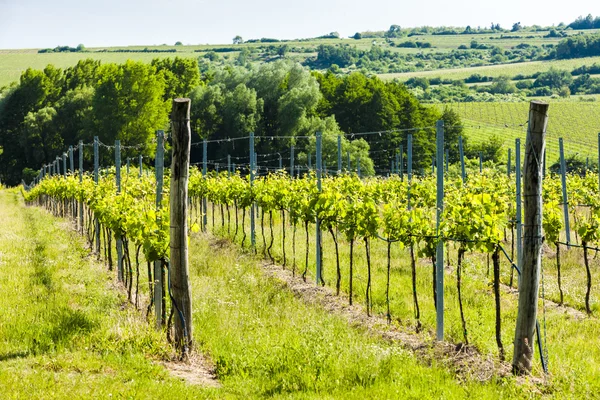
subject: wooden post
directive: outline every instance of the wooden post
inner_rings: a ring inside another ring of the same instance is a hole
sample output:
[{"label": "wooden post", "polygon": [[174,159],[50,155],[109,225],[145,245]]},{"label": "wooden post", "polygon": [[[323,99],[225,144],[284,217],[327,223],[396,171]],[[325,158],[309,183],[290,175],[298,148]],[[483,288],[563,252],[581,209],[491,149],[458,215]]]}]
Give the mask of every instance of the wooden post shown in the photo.
[{"label": "wooden post", "polygon": [[521,281],[519,285],[519,300],[514,345],[513,372],[517,374],[526,374],[531,372],[534,346],[533,340],[536,326],[540,269],[541,271],[542,225],[542,167],[546,133],[548,104],[537,101],[530,102],[529,123],[526,141],[524,167],[524,191],[523,195],[524,205],[523,259],[521,269]]},{"label": "wooden post", "polygon": [[[164,175],[164,130],[158,130],[156,134],[157,140],[157,147],[155,161],[156,195],[156,201],[155,205],[157,212],[157,222],[160,222],[159,211],[161,207]],[[162,260],[154,260],[154,299],[156,322],[156,328],[161,329],[163,322],[163,310],[165,307],[163,303],[163,289],[164,285],[163,280],[163,269]]]},{"label": "wooden post", "polygon": [[[315,255],[316,253],[316,281],[317,287],[322,279],[321,250],[321,235],[320,220],[317,214],[315,221],[316,231]],[[322,192],[322,153],[321,155],[322,147],[322,134],[319,130],[316,133],[316,164],[317,184],[317,188],[318,192]]]},{"label": "wooden post", "polygon": [[[117,190],[118,195],[121,191],[121,161],[120,140],[115,140],[115,174]],[[123,241],[120,235],[116,239],[117,260],[117,264],[118,278],[119,282],[123,282],[124,278],[123,265]]]},{"label": "wooden post", "polygon": [[[94,138],[94,181],[96,185],[98,185],[99,179],[99,141],[97,135]],[[94,215],[96,236],[95,238],[96,244],[95,248],[98,258],[100,257],[100,228],[98,219]]]},{"label": "wooden post", "polygon": [[188,185],[191,136],[190,121],[190,99],[184,98],[173,99],[172,115],[172,154],[170,196],[170,276],[169,283],[171,288],[173,305],[176,311],[174,336],[176,348],[181,351],[184,357],[187,353],[187,349],[192,346],[192,300],[189,279],[188,250],[187,240],[188,226]]},{"label": "wooden post", "polygon": [[[78,145],[79,157],[78,162],[79,160],[79,181],[82,185],[83,175],[83,160],[84,148],[83,141],[80,140]],[[79,228],[82,235],[83,235],[84,229],[83,200],[82,197],[79,201]]]},{"label": "wooden post", "polygon": [[442,217],[444,200],[444,173],[443,169],[444,147],[444,122],[440,119],[436,124],[436,147],[437,169],[437,182],[436,205],[436,235],[438,236],[436,247],[436,280],[435,284],[436,288],[436,337],[438,341],[442,341],[444,336],[444,243],[440,236],[440,225]]}]

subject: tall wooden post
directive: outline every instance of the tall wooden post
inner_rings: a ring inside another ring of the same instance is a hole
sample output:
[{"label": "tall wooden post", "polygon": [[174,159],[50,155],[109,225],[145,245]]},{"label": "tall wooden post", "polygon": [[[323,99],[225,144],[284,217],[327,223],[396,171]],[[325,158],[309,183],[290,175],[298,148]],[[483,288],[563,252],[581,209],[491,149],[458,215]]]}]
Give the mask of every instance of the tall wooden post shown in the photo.
[{"label": "tall wooden post", "polygon": [[[83,141],[80,140],[78,145],[79,157],[78,162],[79,160],[79,181],[82,185],[83,175],[83,158],[84,150]],[[83,199],[80,197],[79,204],[79,228],[82,235],[83,235],[84,229]]]},{"label": "tall wooden post", "polygon": [[173,145],[171,171],[170,196],[170,275],[169,283],[171,288],[173,305],[176,312],[174,337],[176,346],[185,357],[188,348],[192,346],[192,301],[189,274],[187,236],[188,230],[188,185],[191,136],[190,121],[190,99],[184,98],[173,99],[172,116],[172,140]]},{"label": "tall wooden post", "polygon": [[545,140],[548,104],[536,101],[530,102],[529,123],[526,141],[524,167],[524,188],[523,199],[524,203],[523,256],[521,270],[521,281],[519,285],[519,300],[514,345],[513,372],[517,374],[531,373],[534,346],[533,341],[536,326],[540,270],[541,269],[542,227],[542,204],[543,156],[545,148]]},{"label": "tall wooden post", "polygon": [[444,173],[443,169],[444,147],[444,122],[440,120],[436,122],[436,147],[437,169],[437,182],[436,205],[436,233],[438,237],[436,247],[436,280],[435,284],[436,288],[436,337],[439,341],[443,340],[444,334],[444,243],[440,236],[440,225],[443,213],[444,195]]},{"label": "tall wooden post", "polygon": [[[115,140],[115,174],[117,190],[118,195],[121,191],[121,161],[120,140]],[[124,278],[123,265],[123,241],[120,235],[116,238],[117,264],[118,278],[119,282],[123,282]]]},{"label": "tall wooden post", "polygon": [[[160,222],[159,211],[162,206],[162,198],[164,174],[164,130],[158,130],[156,134],[157,140],[157,147],[155,161],[156,196],[156,202],[155,204],[157,212],[157,222]],[[163,275],[164,273],[162,260],[154,260],[154,299],[156,322],[156,328],[161,329],[163,322],[163,311],[165,308],[163,301],[164,295],[163,291],[164,285]]]}]

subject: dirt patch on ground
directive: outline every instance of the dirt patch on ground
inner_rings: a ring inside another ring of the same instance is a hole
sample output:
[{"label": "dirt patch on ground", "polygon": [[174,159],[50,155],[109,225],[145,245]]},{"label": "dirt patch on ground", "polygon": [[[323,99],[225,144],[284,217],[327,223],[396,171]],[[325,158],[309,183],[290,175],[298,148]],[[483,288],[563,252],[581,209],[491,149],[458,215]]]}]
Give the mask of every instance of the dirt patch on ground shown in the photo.
[{"label": "dirt patch on ground", "polygon": [[304,282],[300,276],[293,276],[291,271],[283,269],[279,266],[264,262],[262,266],[267,275],[272,277],[281,282],[283,286],[307,303],[319,305],[327,311],[345,318],[350,325],[365,329],[372,334],[398,344],[407,349],[412,351],[427,364],[440,363],[454,371],[458,377],[486,381],[495,376],[506,376],[511,374],[511,365],[507,362],[501,362],[497,359],[482,356],[474,347],[457,344],[436,341],[432,333],[424,331],[418,333],[394,324],[389,324],[384,316],[366,316],[366,310],[360,305],[349,305],[346,297],[336,296],[334,290],[328,287],[317,287],[311,282]]},{"label": "dirt patch on ground", "polygon": [[216,376],[214,366],[204,357],[198,353],[192,352],[186,361],[174,360],[161,362],[160,364],[168,370],[171,376],[182,380],[191,385],[196,385],[206,387],[212,387],[216,388],[221,386],[221,385]]}]

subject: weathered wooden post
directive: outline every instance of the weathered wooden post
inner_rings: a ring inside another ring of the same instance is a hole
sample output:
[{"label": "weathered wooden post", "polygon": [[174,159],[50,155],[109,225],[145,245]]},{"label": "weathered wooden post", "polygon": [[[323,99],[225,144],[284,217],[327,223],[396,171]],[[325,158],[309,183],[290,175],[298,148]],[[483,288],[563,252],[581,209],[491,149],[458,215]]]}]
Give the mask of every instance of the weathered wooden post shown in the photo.
[{"label": "weathered wooden post", "polygon": [[[79,160],[79,181],[82,185],[83,175],[83,160],[84,148],[83,141],[80,140],[78,145],[79,157],[78,162]],[[79,200],[79,228],[82,235],[83,235],[84,229],[83,199],[81,197]]]},{"label": "weathered wooden post", "polygon": [[[117,194],[121,193],[121,161],[120,140],[115,140],[115,175],[117,190]],[[119,282],[123,282],[124,278],[123,263],[123,240],[120,234],[116,238],[117,264],[118,278]]]},{"label": "weathered wooden post", "polygon": [[171,288],[173,306],[178,314],[175,318],[175,329],[174,336],[176,348],[181,351],[184,358],[187,354],[187,350],[192,346],[192,302],[189,275],[187,235],[188,231],[188,185],[191,136],[190,121],[190,99],[184,98],[173,99],[172,115],[172,142],[173,146],[172,155],[170,193],[170,275],[169,284]]},{"label": "weathered wooden post", "polygon": [[[159,211],[162,205],[162,198],[164,174],[164,130],[158,130],[156,134],[157,140],[157,147],[155,161],[156,196],[156,201],[155,205],[157,213],[157,222],[161,224]],[[154,260],[154,299],[156,322],[156,328],[161,329],[163,322],[163,312],[166,308],[163,302],[164,295],[163,290],[164,286],[164,282],[163,278],[164,272],[162,260]]]},{"label": "weathered wooden post", "polygon": [[514,374],[525,374],[531,372],[534,346],[533,341],[536,326],[540,270],[541,266],[542,230],[542,166],[545,147],[545,140],[548,104],[537,101],[530,102],[529,123],[526,141],[524,167],[524,188],[523,199],[524,203],[523,250],[521,273],[521,281],[519,285],[519,300],[514,345],[513,370]]}]

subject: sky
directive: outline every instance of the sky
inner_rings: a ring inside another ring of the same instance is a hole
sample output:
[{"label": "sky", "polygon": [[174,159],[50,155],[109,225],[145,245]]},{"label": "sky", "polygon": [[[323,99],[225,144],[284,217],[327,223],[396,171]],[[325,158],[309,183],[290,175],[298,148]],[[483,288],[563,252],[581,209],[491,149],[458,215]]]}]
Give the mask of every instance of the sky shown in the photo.
[{"label": "sky", "polygon": [[184,44],[229,44],[236,35],[249,39],[266,37],[282,39],[309,38],[336,31],[346,38],[358,31],[375,30],[387,30],[393,23],[402,27],[431,26],[457,26],[488,27],[493,21],[508,29],[515,21],[525,25],[548,25],[571,22],[581,15],[600,15],[600,6],[597,0],[546,1],[542,2],[515,0],[494,1],[484,0],[459,0],[454,2],[446,0],[299,0],[294,1],[276,0],[191,0],[185,1],[155,0],[0,0],[0,49],[44,48],[62,45],[76,46],[81,43],[88,47],[173,44],[179,40]]}]

